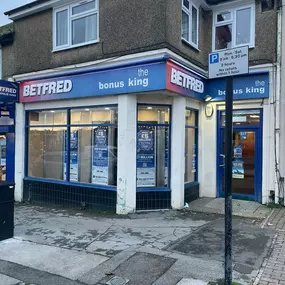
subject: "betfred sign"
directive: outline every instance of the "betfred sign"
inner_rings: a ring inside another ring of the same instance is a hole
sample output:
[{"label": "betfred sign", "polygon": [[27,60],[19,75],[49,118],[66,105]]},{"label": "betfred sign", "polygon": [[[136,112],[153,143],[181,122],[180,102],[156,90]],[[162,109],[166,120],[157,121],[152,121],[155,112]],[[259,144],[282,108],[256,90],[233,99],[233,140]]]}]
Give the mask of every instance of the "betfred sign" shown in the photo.
[{"label": "betfred sign", "polygon": [[248,46],[243,47],[224,50],[225,51],[216,52],[209,54],[209,79],[231,76],[241,75],[249,73],[248,56]]},{"label": "betfred sign", "polygon": [[166,84],[165,79],[166,77],[165,62],[157,62],[159,63],[154,63],[129,67],[106,70],[95,71],[93,72],[74,75],[67,75],[62,77],[41,79],[21,82],[20,87],[20,101],[25,103],[52,100],[72,99],[76,98],[93,97],[122,94],[160,90],[165,89]]},{"label": "betfred sign", "polygon": [[0,102],[17,102],[18,100],[19,87],[18,83],[8,81],[0,80]]},{"label": "betfred sign", "polygon": [[175,92],[179,94],[192,97],[198,100],[202,100],[204,96],[205,82],[204,78],[193,72],[171,61],[163,61],[142,65],[113,69],[96,71],[88,73],[75,75],[68,75],[56,78],[50,78],[27,81],[20,82],[20,102],[27,103],[32,102],[80,98],[87,97],[93,97],[134,93],[167,90]]},{"label": "betfred sign", "polygon": [[176,85],[202,94],[204,91],[204,83],[200,80],[186,73],[176,69],[177,68],[172,67],[171,70],[171,83],[172,83]]},{"label": "betfred sign", "polygon": [[167,61],[167,65],[166,69],[167,69],[166,89],[186,96],[194,98],[198,100],[203,100],[205,87],[206,82],[205,79],[193,71],[188,70],[177,64],[173,62]]},{"label": "betfred sign", "polygon": [[23,97],[36,96],[48,95],[66,93],[71,91],[72,89],[72,81],[70,80],[57,80],[59,81],[54,81],[42,83],[32,84],[28,84],[23,86]]}]

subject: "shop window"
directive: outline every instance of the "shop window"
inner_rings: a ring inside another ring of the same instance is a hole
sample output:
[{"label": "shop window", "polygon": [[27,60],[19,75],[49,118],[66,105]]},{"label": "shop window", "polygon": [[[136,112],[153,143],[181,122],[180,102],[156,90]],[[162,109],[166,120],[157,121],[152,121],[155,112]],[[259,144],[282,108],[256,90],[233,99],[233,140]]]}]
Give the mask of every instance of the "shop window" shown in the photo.
[{"label": "shop window", "polygon": [[[260,110],[235,110],[237,111],[233,111],[233,124],[234,126],[247,125],[259,125],[260,123]],[[225,126],[225,111],[222,111],[221,113],[220,122],[221,126]]]},{"label": "shop window", "polygon": [[181,29],[182,39],[184,40],[196,48],[198,48],[198,36],[199,12],[197,7],[189,0],[182,0],[182,16]]},{"label": "shop window", "polygon": [[53,179],[63,180],[63,171],[64,147],[66,128],[58,127],[46,127],[34,128],[32,126],[29,130],[28,157],[28,176],[35,177]]},{"label": "shop window", "polygon": [[117,123],[118,119],[117,107],[104,107],[102,108],[93,108],[75,109],[71,110],[71,124],[104,124]]},{"label": "shop window", "polygon": [[169,107],[163,106],[152,106],[138,105],[137,146],[137,188],[150,187],[169,187],[169,152],[170,130],[170,111]]},{"label": "shop window", "polygon": [[198,112],[194,110],[186,109],[185,122],[185,175],[184,179],[185,183],[190,183],[196,181],[197,181],[197,157],[198,151],[197,147],[198,137]]},{"label": "shop window", "polygon": [[[116,186],[117,178],[117,107],[112,107],[63,110],[52,112],[51,110],[45,111],[32,111],[28,113],[29,122],[28,129],[28,176],[42,178],[58,179],[73,182],[89,183],[95,185]],[[70,123],[65,117],[70,117]],[[70,116],[67,115],[70,111]]]},{"label": "shop window", "polygon": [[64,110],[47,110],[49,111],[33,112],[34,111],[29,112],[29,116],[28,117],[30,126],[43,125],[66,125],[67,123],[67,112]]},{"label": "shop window", "polygon": [[248,45],[250,47],[254,47],[255,27],[255,5],[250,5],[218,12],[214,13],[213,42],[213,50],[219,50],[231,48]]},{"label": "shop window", "polygon": [[98,41],[98,0],[92,0],[90,1],[85,1],[82,3],[78,3],[74,4],[58,9],[54,10],[54,50],[56,50],[94,43]]}]

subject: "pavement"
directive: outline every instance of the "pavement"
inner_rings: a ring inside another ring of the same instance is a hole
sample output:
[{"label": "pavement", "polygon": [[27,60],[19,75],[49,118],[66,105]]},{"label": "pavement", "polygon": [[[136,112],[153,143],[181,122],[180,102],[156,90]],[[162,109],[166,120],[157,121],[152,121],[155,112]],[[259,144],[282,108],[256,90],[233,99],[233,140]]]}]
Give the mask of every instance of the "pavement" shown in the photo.
[{"label": "pavement", "polygon": [[[237,200],[234,199],[232,202],[233,208],[233,215],[247,218],[260,219],[264,219],[269,216],[272,210],[266,206],[253,201]],[[225,201],[224,198],[200,198],[190,203],[188,210],[198,212],[207,213],[224,214],[224,210],[225,206],[224,205]]]},{"label": "pavement", "polygon": [[[20,204],[15,206],[15,237],[4,241],[0,242],[0,285],[28,284],[41,285],[119,285],[186,285],[223,284],[223,233],[224,219],[222,215],[215,213],[194,211],[190,203],[188,210],[180,211],[166,211],[134,214],[124,217],[107,214],[101,214],[85,211],[68,210],[57,208]],[[235,216],[233,220],[233,272],[234,280],[240,284],[285,284],[284,279],[276,280],[280,283],[259,283],[266,282],[264,278],[283,278],[283,274],[275,273],[276,269],[272,269],[271,276],[269,268],[278,265],[281,273],[284,253],[284,233],[276,225],[281,225],[282,213],[274,215],[272,209],[260,207],[259,203],[254,207],[249,201],[248,206],[241,204],[239,212],[246,208],[245,217]],[[215,202],[218,208],[222,202]],[[276,209],[280,211],[285,209]]]}]

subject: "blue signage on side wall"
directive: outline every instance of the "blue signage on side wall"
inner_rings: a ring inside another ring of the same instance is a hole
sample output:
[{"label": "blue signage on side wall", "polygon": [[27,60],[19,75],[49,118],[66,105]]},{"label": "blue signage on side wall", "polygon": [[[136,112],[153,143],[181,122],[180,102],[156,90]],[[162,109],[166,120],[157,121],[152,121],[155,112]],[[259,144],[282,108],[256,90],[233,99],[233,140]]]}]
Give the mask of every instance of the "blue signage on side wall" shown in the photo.
[{"label": "blue signage on side wall", "polygon": [[3,102],[16,102],[18,101],[19,93],[19,87],[18,83],[8,81],[0,80],[0,103]]},{"label": "blue signage on side wall", "polygon": [[[269,73],[264,73],[262,74],[251,74],[244,76],[234,77],[234,86],[233,95],[234,100],[241,100],[263,98],[269,98]],[[226,90],[225,92],[226,87],[225,85],[226,83],[224,78],[220,79],[209,80],[207,86],[207,95],[209,95],[213,98],[212,101],[225,101]]]}]

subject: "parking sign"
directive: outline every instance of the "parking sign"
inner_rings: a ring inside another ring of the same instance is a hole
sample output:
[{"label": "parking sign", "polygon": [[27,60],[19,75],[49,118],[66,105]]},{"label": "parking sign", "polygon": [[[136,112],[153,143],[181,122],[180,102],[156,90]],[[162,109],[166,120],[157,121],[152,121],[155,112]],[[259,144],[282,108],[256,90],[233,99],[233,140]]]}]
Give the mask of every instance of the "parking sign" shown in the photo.
[{"label": "parking sign", "polygon": [[209,78],[217,78],[221,77],[234,76],[243,74],[247,74],[249,70],[248,63],[248,46],[243,47],[224,50],[225,51],[216,52],[209,54]]}]

